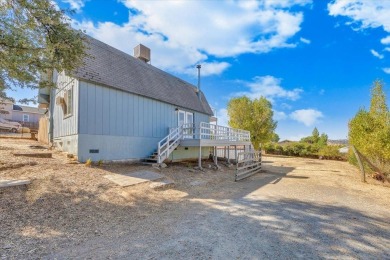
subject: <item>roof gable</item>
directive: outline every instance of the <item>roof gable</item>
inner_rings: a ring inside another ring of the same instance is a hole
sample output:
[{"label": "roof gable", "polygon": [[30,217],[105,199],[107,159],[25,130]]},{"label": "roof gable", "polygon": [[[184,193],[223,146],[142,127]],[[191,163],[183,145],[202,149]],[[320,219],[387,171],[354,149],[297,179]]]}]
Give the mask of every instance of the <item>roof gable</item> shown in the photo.
[{"label": "roof gable", "polygon": [[75,71],[74,76],[84,80],[118,89],[158,100],[178,106],[207,114],[212,116],[213,113],[203,93],[200,91],[201,99],[200,101],[197,94],[197,88],[193,85],[131,56],[91,37],[87,37],[89,50],[87,52],[91,57],[85,58],[84,65]]}]

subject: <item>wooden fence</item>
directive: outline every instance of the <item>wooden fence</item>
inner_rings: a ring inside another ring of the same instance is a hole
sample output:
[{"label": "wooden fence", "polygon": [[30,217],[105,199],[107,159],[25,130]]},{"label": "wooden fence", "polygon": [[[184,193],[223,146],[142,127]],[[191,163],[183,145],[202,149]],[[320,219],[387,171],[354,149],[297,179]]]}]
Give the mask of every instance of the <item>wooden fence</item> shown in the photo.
[{"label": "wooden fence", "polygon": [[256,173],[261,170],[261,151],[245,151],[247,152],[242,152],[238,153],[238,158],[237,162],[236,167],[235,181],[237,181],[248,177]]},{"label": "wooden fence", "polygon": [[365,156],[359,151],[358,151],[354,145],[351,146],[358,163],[360,169],[361,175],[361,180],[362,182],[366,182],[365,165],[369,168],[375,172],[379,175],[381,180],[384,182],[386,181],[390,183],[390,181],[384,173],[376,166]]},{"label": "wooden fence", "polygon": [[38,137],[38,141],[42,143],[49,144],[49,140],[48,129],[49,121],[47,117],[43,117],[41,118],[40,118],[39,122]]}]

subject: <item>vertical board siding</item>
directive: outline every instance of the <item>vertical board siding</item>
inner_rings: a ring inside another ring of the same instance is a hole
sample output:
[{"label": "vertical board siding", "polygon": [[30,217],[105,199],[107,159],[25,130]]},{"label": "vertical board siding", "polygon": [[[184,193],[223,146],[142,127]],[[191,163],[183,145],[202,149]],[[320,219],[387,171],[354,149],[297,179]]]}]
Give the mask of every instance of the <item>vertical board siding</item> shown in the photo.
[{"label": "vertical board siding", "polygon": [[95,133],[98,135],[102,135],[103,133],[103,121],[104,123],[103,114],[103,89],[101,88],[96,88],[95,92],[96,100],[96,114],[101,115],[101,119],[103,120],[96,120],[95,125]]},{"label": "vertical board siding", "polygon": [[109,98],[109,89],[107,88],[102,88],[102,97],[101,101],[102,111],[102,116],[101,118],[103,131],[102,134],[105,135],[109,135],[110,131],[110,106],[109,102],[106,101],[107,98]]},{"label": "vertical board siding", "polygon": [[139,113],[139,98],[138,96],[134,96],[133,111],[134,119],[133,123],[134,131],[134,136],[139,136],[139,127],[138,125],[140,120]]},{"label": "vertical board siding", "polygon": [[[79,82],[80,94],[79,143],[79,158],[107,159],[144,158],[157,148],[157,143],[169,133],[169,128],[177,127],[178,119],[178,111],[176,111],[176,106],[122,91],[82,81]],[[197,126],[201,122],[209,122],[209,116],[204,114],[192,111],[194,114],[194,119]],[[99,154],[89,154],[89,149],[100,149]]]},{"label": "vertical board siding", "polygon": [[[110,128],[109,135],[110,135],[115,132],[116,126],[116,92],[111,90],[109,92],[109,98],[107,101],[106,98],[103,102],[109,101],[109,122]],[[86,132],[89,134],[91,133]]]},{"label": "vertical board siding", "polygon": [[122,136],[123,129],[121,123],[125,114],[125,111],[122,111],[122,93],[124,92],[116,91],[115,90],[116,96],[116,111],[115,109],[116,115],[116,121],[115,119],[116,125],[115,130],[115,135]]},{"label": "vertical board siding", "polygon": [[87,119],[88,129],[88,133],[95,134],[96,134],[96,118],[94,115],[97,113],[96,108],[96,100],[95,91],[96,89],[94,85],[92,84],[88,84],[88,92],[87,90],[88,96],[87,100],[88,104]]},{"label": "vertical board siding", "polygon": [[60,96],[63,97],[66,90],[73,86],[73,100],[72,115],[65,118],[63,110],[61,105],[54,104],[53,119],[53,138],[66,136],[73,135],[78,133],[78,128],[79,96],[79,82],[77,79],[67,76],[63,73],[59,73],[57,79],[56,89],[54,91],[55,99]]},{"label": "vertical board siding", "polygon": [[[80,81],[80,134],[102,135],[162,138],[168,134],[168,129],[177,126],[177,115],[176,106],[122,91],[82,81]],[[192,111],[194,115],[195,124],[197,125],[201,122],[209,122],[209,116],[204,114]]]},{"label": "vertical board siding", "polygon": [[87,84],[83,82],[79,82],[79,93],[80,97],[79,102],[80,102],[79,107],[80,105],[79,118],[80,122],[79,123],[79,133],[87,133],[87,122],[83,122],[80,120],[87,120],[88,110],[88,102],[87,97],[88,99],[88,92],[87,94],[88,88],[83,86],[82,84]]}]

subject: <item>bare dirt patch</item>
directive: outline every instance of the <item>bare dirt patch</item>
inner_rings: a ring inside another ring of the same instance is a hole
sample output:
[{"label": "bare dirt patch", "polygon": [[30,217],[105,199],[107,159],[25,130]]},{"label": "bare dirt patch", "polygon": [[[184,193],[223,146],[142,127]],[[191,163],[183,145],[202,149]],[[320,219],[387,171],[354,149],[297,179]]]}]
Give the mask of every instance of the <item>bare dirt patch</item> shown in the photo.
[{"label": "bare dirt patch", "polygon": [[48,152],[45,148],[35,148],[39,143],[27,140],[0,139],[0,165],[23,165],[16,168],[0,168],[0,179],[29,179],[33,182],[27,187],[0,189],[0,257],[29,259],[44,258],[52,259],[87,258],[99,259],[112,258],[291,258],[299,257],[316,258],[389,258],[390,230],[390,189],[381,185],[365,184],[359,182],[358,170],[345,162],[308,159],[264,157],[263,172],[240,182],[234,182],[233,168],[222,167],[220,171],[208,170],[208,162],[204,162],[205,172],[193,171],[191,163],[173,164],[159,172],[176,183],[173,189],[153,190],[149,183],[123,188],[112,183],[102,176],[112,173],[120,174],[143,170],[154,171],[150,166],[138,165],[108,165],[88,167],[76,163],[61,152],[53,151],[53,158],[29,158],[13,157],[12,152]]}]

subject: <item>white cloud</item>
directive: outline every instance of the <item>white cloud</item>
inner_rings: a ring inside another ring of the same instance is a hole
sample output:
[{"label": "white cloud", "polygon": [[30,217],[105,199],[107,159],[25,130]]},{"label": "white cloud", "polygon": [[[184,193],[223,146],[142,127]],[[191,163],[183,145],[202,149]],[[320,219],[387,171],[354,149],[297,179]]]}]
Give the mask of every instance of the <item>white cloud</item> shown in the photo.
[{"label": "white cloud", "polygon": [[387,68],[383,68],[383,70],[386,74],[390,74],[390,68],[389,67]]},{"label": "white cloud", "polygon": [[306,44],[310,44],[311,42],[311,40],[301,37],[300,36],[300,41]]},{"label": "white cloud", "polygon": [[388,36],[386,37],[381,39],[381,43],[385,45],[386,45],[390,44],[390,36]]},{"label": "white cloud", "polygon": [[198,63],[204,64],[204,75],[220,74],[230,66],[223,58],[236,56],[245,53],[265,53],[277,48],[292,48],[296,45],[288,41],[300,30],[303,19],[303,13],[298,11],[290,12],[287,8],[305,5],[312,2],[307,0],[293,1],[257,1],[253,0],[243,1],[141,1],[123,0],[124,5],[131,10],[137,10],[129,13],[129,21],[120,25],[110,22],[101,22],[95,24],[89,21],[84,21],[74,24],[75,27],[86,30],[88,34],[127,53],[132,53],[132,48],[140,42],[152,49],[152,64],[165,70],[182,73],[194,74],[194,66]]},{"label": "white cloud", "polygon": [[265,6],[274,7],[279,7],[286,8],[290,7],[294,5],[305,5],[310,4],[313,2],[310,0],[265,0],[263,1]]},{"label": "white cloud", "polygon": [[278,111],[274,110],[273,113],[274,113],[273,115],[273,119],[277,121],[286,119],[287,117],[286,113],[282,111]]},{"label": "white cloud", "polygon": [[302,109],[300,110],[296,110],[290,114],[290,118],[292,118],[292,119],[302,123],[307,126],[311,126],[315,124],[319,119],[323,117],[323,116],[322,112],[314,109]]},{"label": "white cloud", "polygon": [[282,103],[280,106],[281,108],[289,110],[292,109],[292,106],[286,103]]},{"label": "white cloud", "polygon": [[74,10],[79,11],[83,6],[84,8],[85,2],[84,0],[63,0],[61,1],[70,5],[71,9],[76,9]]},{"label": "white cloud", "polygon": [[383,50],[390,52],[390,47],[387,47]]},{"label": "white cloud", "polygon": [[292,100],[294,101],[300,98],[300,94],[304,91],[298,87],[292,90],[287,90],[280,86],[281,84],[281,79],[268,75],[260,77],[260,76],[254,78],[253,82],[245,83],[249,87],[249,91],[243,92],[238,92],[233,95],[236,96],[241,96],[245,95],[252,99],[258,98],[262,96],[266,98],[272,102],[276,98],[282,98]]},{"label": "white cloud", "polygon": [[369,51],[373,54],[372,55],[380,59],[383,59],[384,57],[384,55],[380,54],[376,51],[372,49]]},{"label": "white cloud", "polygon": [[[201,74],[202,76],[217,75],[221,74],[224,71],[229,67],[230,67],[230,64],[226,62],[217,62],[213,61],[215,62],[202,62],[201,67]],[[197,75],[197,70],[194,69],[194,67],[188,67],[190,68],[186,68],[185,73],[191,75],[191,74],[196,75]]]},{"label": "white cloud", "polygon": [[386,32],[390,32],[390,1],[364,0],[336,0],[328,4],[328,10],[330,15],[335,16],[346,16],[352,20],[347,24],[352,24],[358,29],[375,28],[382,27]]},{"label": "white cloud", "polygon": [[217,111],[217,117],[218,121],[217,124],[220,125],[224,126],[228,126],[229,117],[228,116],[227,110],[226,108],[222,108]]}]

